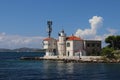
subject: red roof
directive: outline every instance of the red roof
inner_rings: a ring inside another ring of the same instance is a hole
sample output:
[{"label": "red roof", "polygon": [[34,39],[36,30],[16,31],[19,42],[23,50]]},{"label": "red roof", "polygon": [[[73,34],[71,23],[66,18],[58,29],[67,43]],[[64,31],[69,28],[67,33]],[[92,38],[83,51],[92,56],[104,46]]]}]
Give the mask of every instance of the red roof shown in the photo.
[{"label": "red roof", "polygon": [[47,41],[48,41],[52,39],[53,38],[46,38],[42,40]]},{"label": "red roof", "polygon": [[67,40],[83,40],[81,38],[74,36],[69,36],[71,37],[67,37]]}]

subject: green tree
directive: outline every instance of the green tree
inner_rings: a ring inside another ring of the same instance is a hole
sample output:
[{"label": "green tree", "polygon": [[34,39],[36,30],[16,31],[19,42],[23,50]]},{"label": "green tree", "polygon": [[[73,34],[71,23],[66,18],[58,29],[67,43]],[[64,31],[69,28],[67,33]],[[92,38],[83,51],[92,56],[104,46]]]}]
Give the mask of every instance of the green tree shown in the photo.
[{"label": "green tree", "polygon": [[114,48],[114,46],[115,36],[108,36],[105,40],[105,42],[109,44],[108,47],[111,48],[111,47]]},{"label": "green tree", "polygon": [[116,36],[116,47],[117,45],[116,49],[120,49],[120,36]]},{"label": "green tree", "polygon": [[106,43],[108,43],[108,47],[111,48],[116,49],[114,50],[120,49],[120,36],[118,34],[117,36],[111,35],[113,36],[108,36],[105,40]]}]

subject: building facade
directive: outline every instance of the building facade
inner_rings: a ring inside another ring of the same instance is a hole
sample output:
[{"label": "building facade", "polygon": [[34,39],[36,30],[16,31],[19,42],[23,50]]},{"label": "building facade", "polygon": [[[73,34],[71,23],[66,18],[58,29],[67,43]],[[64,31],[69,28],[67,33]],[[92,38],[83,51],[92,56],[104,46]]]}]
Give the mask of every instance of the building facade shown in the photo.
[{"label": "building facade", "polygon": [[53,38],[46,38],[43,40],[43,44],[44,46],[43,47],[46,51],[46,56],[53,56],[57,55],[57,40]]},{"label": "building facade", "polygon": [[65,56],[70,57],[77,56],[81,57],[79,56],[88,56],[95,55],[99,55],[101,48],[101,41],[89,40],[84,40],[79,37],[73,36],[75,35],[70,36],[66,36],[66,33],[64,31],[63,29],[59,34],[58,39],[59,40],[52,38],[49,37],[44,39],[43,42],[44,49],[46,50],[46,55],[44,56],[56,56],[61,57]]},{"label": "building facade", "polygon": [[101,41],[99,40],[84,40],[84,48],[87,54],[87,56],[99,56],[101,51]]}]

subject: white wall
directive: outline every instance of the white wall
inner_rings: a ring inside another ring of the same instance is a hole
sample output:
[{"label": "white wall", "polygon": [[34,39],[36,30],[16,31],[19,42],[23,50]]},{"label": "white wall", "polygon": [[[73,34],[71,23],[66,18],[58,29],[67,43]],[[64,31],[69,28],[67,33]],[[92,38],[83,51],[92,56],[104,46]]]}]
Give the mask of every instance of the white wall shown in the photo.
[{"label": "white wall", "polygon": [[59,56],[64,56],[66,53],[66,40],[65,42],[66,38],[65,36],[59,36],[59,40],[57,44],[58,46],[58,50]]},{"label": "white wall", "polygon": [[[66,41],[66,56],[73,56],[73,41]],[[70,43],[70,46],[68,48],[67,43]]]},{"label": "white wall", "polygon": [[[83,49],[83,41],[73,40],[75,41],[66,41],[66,56],[73,56],[77,55],[74,53],[77,53],[81,51],[82,53]],[[67,47],[67,43],[70,43],[70,47]],[[69,55],[68,54],[69,51]]]},{"label": "white wall", "polygon": [[44,45],[44,49],[56,49],[57,47],[57,41],[54,39],[49,39],[51,40],[43,41]]},{"label": "white wall", "polygon": [[44,49],[46,49],[46,56],[55,56],[55,53],[53,52],[54,48],[57,52],[57,41],[53,38],[51,38],[51,39],[43,41],[44,45]]},{"label": "white wall", "polygon": [[44,43],[43,47],[44,49],[48,49],[48,41],[46,41],[42,42]]}]

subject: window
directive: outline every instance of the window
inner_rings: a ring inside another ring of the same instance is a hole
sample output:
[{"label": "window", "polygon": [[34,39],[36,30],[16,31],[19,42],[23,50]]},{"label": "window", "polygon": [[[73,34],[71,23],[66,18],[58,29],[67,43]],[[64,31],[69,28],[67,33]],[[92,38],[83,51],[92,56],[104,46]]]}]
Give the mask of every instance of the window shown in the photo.
[{"label": "window", "polygon": [[98,45],[97,43],[97,47],[100,47],[99,43]]},{"label": "window", "polygon": [[49,46],[50,46],[50,43],[46,44]]},{"label": "window", "polygon": [[92,47],[95,47],[95,44],[93,42]]},{"label": "window", "polygon": [[43,43],[43,45],[48,45],[48,43]]},{"label": "window", "polygon": [[87,44],[87,47],[90,47],[90,44]]},{"label": "window", "polygon": [[70,47],[70,43],[68,41],[67,46],[68,47]]}]

